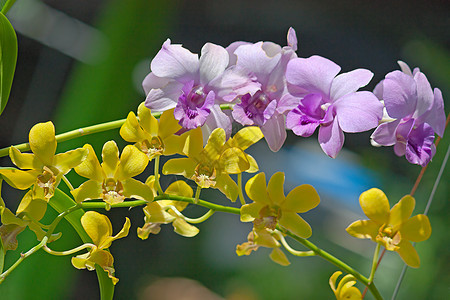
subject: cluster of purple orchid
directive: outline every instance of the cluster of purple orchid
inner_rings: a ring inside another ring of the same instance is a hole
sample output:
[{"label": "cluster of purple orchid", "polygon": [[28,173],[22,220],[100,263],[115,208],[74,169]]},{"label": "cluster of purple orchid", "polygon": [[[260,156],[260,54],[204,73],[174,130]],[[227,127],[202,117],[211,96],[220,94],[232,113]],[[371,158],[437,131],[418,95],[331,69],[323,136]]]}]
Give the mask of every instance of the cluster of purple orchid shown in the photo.
[{"label": "cluster of purple orchid", "polygon": [[[364,132],[377,127],[371,137],[373,145],[394,146],[395,153],[400,156],[405,155],[409,162],[425,166],[436,152],[433,143],[435,133],[442,137],[445,126],[445,115],[442,93],[436,87],[433,91],[425,75],[417,68],[412,72],[405,63],[399,62],[402,71],[394,71],[386,75],[385,79],[378,84],[373,92],[359,90],[371,81],[373,73],[365,68],[339,74],[341,68],[330,60],[320,56],[301,58],[297,56],[297,38],[294,29],[290,28],[287,35],[287,46],[282,47],[272,42],[234,42],[226,48],[210,43],[203,45],[200,56],[167,39],[151,63],[151,71],[142,82],[147,98],[144,104],[153,111],[164,111],[174,108],[174,115],[185,131],[202,126],[207,132],[219,127],[224,129],[229,137],[232,129],[232,119],[243,125],[255,125],[260,127],[271,150],[278,151],[286,140],[286,129],[291,129],[297,136],[310,137],[319,126],[318,138],[321,147],[328,156],[335,158],[344,143],[344,132],[351,133]],[[221,110],[223,103],[233,107],[232,112]]]}]

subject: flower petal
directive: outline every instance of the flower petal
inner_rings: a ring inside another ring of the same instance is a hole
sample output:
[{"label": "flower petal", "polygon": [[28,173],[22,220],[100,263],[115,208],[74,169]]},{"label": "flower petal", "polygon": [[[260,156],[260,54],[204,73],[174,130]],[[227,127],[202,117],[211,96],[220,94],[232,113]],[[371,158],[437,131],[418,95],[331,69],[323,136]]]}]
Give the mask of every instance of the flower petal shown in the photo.
[{"label": "flower petal", "polygon": [[330,94],[330,98],[336,100],[346,95],[356,92],[360,88],[365,86],[369,83],[373,76],[373,74],[371,71],[364,69],[357,69],[352,71],[338,75],[332,82]]},{"label": "flower petal", "polygon": [[79,203],[86,200],[95,199],[101,199],[102,197],[103,190],[102,189],[102,181],[90,180],[88,180],[78,187],[78,188],[71,191],[72,195],[73,195],[76,202]]},{"label": "flower petal", "polygon": [[361,239],[369,239],[369,238],[375,241],[377,235],[380,228],[380,225],[371,220],[358,220],[349,225],[346,229],[347,232],[352,236]]},{"label": "flower petal", "polygon": [[106,239],[112,235],[112,226],[110,221],[107,216],[101,214],[94,211],[87,211],[81,218],[81,223],[86,232],[92,240],[94,244],[98,246]]},{"label": "flower petal", "polygon": [[152,136],[158,136],[159,129],[159,125],[158,121],[151,113],[150,109],[146,108],[143,102],[138,107],[138,111],[139,123],[142,128],[148,133]]},{"label": "flower petal", "polygon": [[411,240],[409,241],[418,242],[426,240],[430,237],[431,233],[431,226],[429,220],[427,216],[422,214],[419,214],[409,219],[402,224],[400,228],[401,235],[402,239]]},{"label": "flower petal", "polygon": [[53,162],[53,158],[55,153],[57,144],[55,136],[55,129],[53,123],[51,121],[44,123],[39,123],[33,126],[30,131],[29,136],[29,141],[31,150],[42,162],[44,165],[51,166]]},{"label": "flower petal", "polygon": [[424,121],[430,125],[438,135],[442,137],[444,133],[445,128],[446,118],[442,93],[439,88],[434,88],[434,101],[433,105],[428,113],[427,111],[426,117]]},{"label": "flower petal", "polygon": [[171,159],[164,164],[162,171],[164,175],[170,174],[174,174],[181,175],[187,178],[191,178],[194,174],[194,171],[198,163],[193,159],[191,158],[173,158],[175,159]]},{"label": "flower petal", "polygon": [[[394,227],[400,226],[403,223],[410,218],[415,206],[415,200],[412,196],[408,195],[407,195],[403,197],[402,197],[399,202],[392,207],[390,214],[390,218],[389,223]],[[403,238],[403,233],[402,236]]]},{"label": "flower petal", "polygon": [[240,213],[240,218],[241,222],[250,222],[259,217],[259,213],[261,209],[265,206],[263,203],[258,202],[254,202],[252,203],[243,205],[241,208]]},{"label": "flower petal", "polygon": [[320,198],[316,190],[310,185],[304,184],[297,187],[290,191],[286,198],[285,202],[282,205],[282,210],[291,211],[299,213],[303,213],[308,211],[316,207],[320,202]]},{"label": "flower petal", "polygon": [[338,118],[336,115],[333,122],[326,126],[321,126],[319,130],[319,142],[321,147],[326,154],[332,158],[335,158],[340,150],[342,149],[344,142],[344,135],[338,124]]},{"label": "flower petal", "polygon": [[174,231],[178,234],[185,237],[192,237],[196,236],[199,232],[198,228],[188,223],[184,220],[180,218],[176,218],[173,223]]},{"label": "flower petal", "polygon": [[116,170],[119,163],[119,151],[117,145],[114,141],[109,141],[104,144],[102,151],[102,159],[103,161],[101,165],[103,170],[104,171],[107,178],[113,178]]},{"label": "flower petal", "polygon": [[147,166],[149,161],[147,155],[146,155],[135,147],[131,145],[127,145],[123,150],[120,159],[120,161],[115,172],[114,177],[115,178],[122,181],[129,178],[133,177],[143,172]]},{"label": "flower petal", "polygon": [[228,174],[222,174],[216,177],[216,183],[214,187],[219,189],[225,196],[233,202],[237,199],[239,191],[238,190],[238,186]]},{"label": "flower petal", "polygon": [[367,217],[374,221],[378,224],[385,224],[389,222],[390,213],[390,209],[389,202],[386,196],[382,190],[375,188],[366,191],[361,194],[359,200],[362,209]]},{"label": "flower petal", "polygon": [[10,147],[9,154],[11,160],[16,166],[22,169],[41,169],[43,166],[42,162],[33,154],[29,153],[21,153],[18,149],[13,146]]},{"label": "flower petal", "polygon": [[263,133],[269,147],[273,152],[277,152],[281,148],[284,143],[286,139],[285,116],[281,114],[275,113],[261,128],[262,133]]},{"label": "flower petal", "polygon": [[383,97],[387,111],[390,117],[395,118],[401,118],[413,114],[417,103],[417,97],[416,84],[413,78],[400,71],[394,71],[387,74],[383,83]]},{"label": "flower petal", "polygon": [[398,246],[398,248],[396,251],[400,256],[405,263],[410,267],[417,268],[420,266],[420,259],[416,250],[412,244],[408,241],[404,240],[402,240]]},{"label": "flower petal", "polygon": [[278,172],[274,174],[273,174],[269,181],[268,185],[267,186],[267,191],[272,205],[281,206],[285,199],[284,191],[284,187],[285,175],[283,172]]},{"label": "flower petal", "polygon": [[37,170],[32,170],[24,171],[16,169],[0,169],[0,174],[7,183],[14,188],[23,190],[28,188],[36,182],[36,178],[41,172]]},{"label": "flower petal", "polygon": [[158,112],[167,110],[171,109],[175,107],[182,92],[183,83],[172,81],[174,82],[169,82],[166,86],[160,89],[152,89],[148,94],[145,101],[145,106],[152,110]]},{"label": "flower petal", "polygon": [[362,132],[376,127],[383,116],[383,105],[373,93],[366,91],[360,91],[362,92],[357,92],[346,95],[337,100],[334,104],[339,120],[339,127],[345,132]]},{"label": "flower petal", "polygon": [[232,147],[234,148],[229,148],[224,151],[221,155],[219,159],[219,163],[222,170],[229,174],[238,174],[243,172],[249,169],[250,165],[244,152],[240,148]]},{"label": "flower petal", "polygon": [[26,212],[28,216],[32,218],[35,221],[39,221],[44,217],[47,207],[47,201],[43,199],[33,197],[33,193],[30,189],[25,195],[22,199],[16,211],[17,216],[18,215],[23,212]]},{"label": "flower petal", "polygon": [[229,56],[227,51],[221,46],[210,43],[206,43],[201,50],[201,55],[199,64],[200,78],[200,82],[202,85],[206,85],[215,78],[222,74],[227,66],[229,61]]},{"label": "flower petal", "polygon": [[238,131],[232,138],[227,141],[227,144],[231,147],[236,147],[245,150],[252,145],[256,143],[261,139],[262,139],[263,135],[259,127],[255,126],[251,126],[249,127],[245,127]]},{"label": "flower petal", "polygon": [[414,79],[416,83],[417,89],[417,103],[415,111],[414,116],[417,117],[421,116],[431,109],[434,102],[434,98],[433,91],[429,82],[424,73],[418,72],[414,74]]},{"label": "flower petal", "polygon": [[330,60],[319,56],[312,56],[308,58],[295,58],[289,61],[286,72],[286,78],[289,83],[313,93],[320,93],[324,95],[329,96],[332,83],[334,78],[339,72],[341,68],[336,64]]},{"label": "flower petal", "polygon": [[262,172],[254,176],[248,180],[245,186],[245,191],[249,198],[255,202],[263,203],[264,204],[269,206],[270,202],[266,188],[266,181],[265,174],[266,173]]},{"label": "flower petal", "polygon": [[283,211],[278,223],[282,226],[289,230],[293,233],[302,238],[309,238],[312,234],[312,230],[309,224],[302,218],[297,214],[293,212]]},{"label": "flower petal", "polygon": [[182,47],[182,45],[172,44],[169,38],[164,43],[161,49],[154,58],[151,63],[151,69],[154,74],[159,77],[167,77],[182,80],[186,77],[191,76],[197,72],[199,68],[199,64],[198,55],[192,53],[188,50]]},{"label": "flower petal", "polygon": [[139,124],[139,122],[135,115],[133,111],[129,112],[129,113],[125,122],[121,127],[120,130],[120,134],[123,139],[128,142],[134,142],[143,141],[146,137],[145,133]]},{"label": "flower petal", "polygon": [[93,148],[90,144],[85,144],[82,148],[87,149],[88,153],[86,159],[82,163],[75,167],[75,172],[81,176],[100,182],[103,181],[103,177],[104,177],[102,168],[100,164]]},{"label": "flower petal", "polygon": [[206,159],[210,161],[214,161],[218,159],[222,151],[222,148],[225,143],[226,139],[226,134],[223,128],[216,128],[211,134],[209,137],[208,141],[202,152]]},{"label": "flower petal", "polygon": [[123,187],[123,195],[128,198],[140,199],[142,200],[149,201],[149,202],[153,200],[153,193],[150,187],[147,185],[139,181],[132,178],[129,178],[129,179],[122,181]]},{"label": "flower petal", "polygon": [[283,251],[279,248],[274,248],[271,253],[270,256],[271,260],[283,266],[287,266],[291,264],[290,263]]},{"label": "flower petal", "polygon": [[371,136],[371,139],[380,145],[387,146],[391,146],[395,144],[397,142],[396,131],[401,119],[399,119],[394,121],[386,123],[380,124],[375,130]]},{"label": "flower petal", "polygon": [[144,79],[142,83],[142,86],[146,95],[150,92],[151,89],[158,89],[163,87],[169,83],[170,79],[166,78],[163,78],[155,76],[154,74],[150,72]]},{"label": "flower petal", "polygon": [[76,148],[78,149],[71,150],[64,153],[61,153],[54,156],[54,160],[53,164],[62,174],[66,174],[67,173],[73,168],[81,164],[86,158],[87,157],[90,150],[88,150],[85,148]]},{"label": "flower petal", "polygon": [[174,134],[181,129],[181,127],[178,123],[178,120],[175,119],[173,109],[162,112],[164,113],[160,116],[159,123],[159,130],[157,135],[163,140]]}]

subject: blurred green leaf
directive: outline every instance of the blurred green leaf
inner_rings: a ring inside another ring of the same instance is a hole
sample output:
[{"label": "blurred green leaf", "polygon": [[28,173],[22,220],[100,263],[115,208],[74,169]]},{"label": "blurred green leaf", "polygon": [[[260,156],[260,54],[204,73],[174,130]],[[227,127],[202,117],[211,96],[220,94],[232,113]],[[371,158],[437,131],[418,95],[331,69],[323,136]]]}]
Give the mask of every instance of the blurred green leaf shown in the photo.
[{"label": "blurred green leaf", "polygon": [[0,114],[2,113],[5,107],[8,100],[14,74],[16,64],[18,48],[17,43],[17,38],[14,30],[12,26],[6,17],[0,12]]}]

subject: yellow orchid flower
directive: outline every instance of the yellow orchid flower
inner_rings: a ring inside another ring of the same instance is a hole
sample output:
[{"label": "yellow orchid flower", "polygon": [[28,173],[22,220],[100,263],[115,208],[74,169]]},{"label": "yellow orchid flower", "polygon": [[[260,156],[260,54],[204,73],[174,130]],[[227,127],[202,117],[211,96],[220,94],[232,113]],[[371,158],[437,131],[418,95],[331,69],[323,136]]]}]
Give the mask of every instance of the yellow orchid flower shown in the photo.
[{"label": "yellow orchid flower", "polygon": [[[145,215],[144,220],[145,223],[143,227],[137,229],[138,237],[144,240],[147,239],[150,233],[157,234],[160,232],[160,225],[172,223],[175,232],[186,237],[192,237],[198,234],[199,230],[197,227],[193,226],[187,222],[185,220],[179,213],[186,208],[188,204],[187,202],[168,200],[161,200],[149,203],[143,210]],[[180,180],[172,183],[165,191],[164,194],[175,195],[186,197],[193,197],[193,189],[185,182]],[[156,190],[154,187],[155,176],[152,175],[147,179],[146,184],[150,186],[156,196]]]},{"label": "yellow orchid flower", "polygon": [[271,178],[266,188],[266,179],[264,173],[259,173],[246,182],[245,190],[250,199],[255,202],[243,205],[241,209],[241,221],[246,222],[253,221],[255,225],[261,226],[270,230],[274,230],[278,224],[300,237],[307,238],[311,236],[312,232],[310,225],[296,213],[304,213],[315,207],[319,204],[320,198],[315,189],[310,185],[302,185],[295,188],[285,197],[283,188],[285,176],[283,172],[277,172]]},{"label": "yellow orchid flower", "polygon": [[238,195],[238,189],[237,185],[228,174],[238,174],[244,172],[255,172],[259,169],[254,158],[244,152],[244,150],[261,139],[263,135],[258,127],[246,127],[237,132],[235,136],[227,141],[225,131],[221,128],[216,128],[211,134],[205,147],[203,149],[203,139],[200,127],[190,131],[183,151],[188,157],[169,160],[163,167],[163,174],[177,174],[193,180],[202,188],[216,187],[234,202]]},{"label": "yellow orchid flower", "polygon": [[87,156],[88,150],[80,148],[63,153],[55,155],[57,144],[55,137],[55,129],[53,123],[49,121],[45,123],[38,123],[31,128],[29,135],[29,142],[32,153],[21,153],[18,149],[13,146],[10,149],[9,154],[12,161],[16,166],[27,171],[12,169],[1,169],[0,173],[7,182],[12,186],[19,189],[26,189],[34,184],[34,191],[39,197],[47,200],[51,198],[63,175],[67,174],[70,170],[81,163]]},{"label": "yellow orchid flower", "polygon": [[79,175],[90,179],[71,192],[77,202],[81,202],[89,199],[103,199],[107,205],[108,210],[112,204],[123,202],[125,198],[133,198],[150,201],[153,201],[153,194],[149,187],[143,183],[132,178],[144,171],[149,161],[146,155],[133,146],[129,145],[124,148],[120,157],[118,148],[114,141],[109,141],[104,144],[102,152],[103,163],[100,164],[91,145],[86,144],[83,148],[90,152],[85,161],[74,169]]},{"label": "yellow orchid flower", "polygon": [[133,142],[135,146],[148,156],[150,162],[155,156],[164,155],[170,155],[178,153],[181,153],[184,145],[185,135],[178,136],[174,134],[182,128],[174,117],[173,113],[173,109],[163,112],[158,123],[158,121],[151,113],[150,109],[144,106],[144,102],[139,105],[137,113],[139,118],[137,118],[133,111],[129,113],[125,123],[122,126],[120,130],[120,134],[125,141]]},{"label": "yellow orchid flower", "polygon": [[260,247],[274,248],[269,256],[273,261],[283,266],[287,266],[291,264],[290,263],[284,252],[280,249],[281,245],[278,240],[280,239],[277,234],[278,230],[272,230],[264,227],[257,223],[254,223],[254,227],[247,237],[248,241],[242,244],[236,246],[236,252],[238,256],[246,255],[250,255],[252,251],[256,251]]},{"label": "yellow orchid flower", "polygon": [[[32,190],[28,191],[22,199],[16,211],[16,214],[12,213],[6,206],[1,196],[1,185],[2,181],[0,178],[0,220],[1,218],[0,234],[5,250],[16,250],[18,243],[16,237],[20,233],[28,226],[36,235],[38,240],[42,240],[46,233],[41,227],[38,222],[42,219],[46,211],[47,205],[46,200],[34,197]],[[60,233],[51,235],[49,240],[50,242],[55,240],[60,237]]]},{"label": "yellow orchid flower", "polygon": [[350,274],[347,275],[342,278],[337,287],[336,288],[336,283],[337,279],[342,273],[341,271],[337,271],[329,278],[329,284],[335,295],[337,300],[362,300],[362,295],[359,289],[354,286],[356,284],[356,280],[354,276]]},{"label": "yellow orchid flower", "polygon": [[95,263],[104,269],[115,285],[119,280],[114,275],[115,271],[113,267],[114,259],[110,252],[105,250],[110,247],[110,246],[113,241],[127,236],[131,225],[130,221],[127,217],[123,227],[119,233],[112,237],[112,226],[110,221],[107,216],[101,214],[94,211],[87,211],[81,218],[81,223],[86,232],[92,240],[94,245],[89,252],[72,258],[71,262],[74,267],[78,269],[82,269],[95,270]]},{"label": "yellow orchid flower", "polygon": [[385,247],[388,251],[396,251],[407,265],[416,268],[420,266],[420,260],[417,252],[410,241],[415,242],[423,241],[429,238],[431,234],[431,226],[428,217],[422,214],[411,217],[413,211],[415,206],[415,199],[409,195],[404,196],[399,202],[390,209],[389,202],[384,192],[377,188],[373,188],[362,193],[359,198],[360,204],[365,214],[370,220],[358,220],[351,224],[346,230],[350,235],[361,239],[365,239],[369,238]]}]

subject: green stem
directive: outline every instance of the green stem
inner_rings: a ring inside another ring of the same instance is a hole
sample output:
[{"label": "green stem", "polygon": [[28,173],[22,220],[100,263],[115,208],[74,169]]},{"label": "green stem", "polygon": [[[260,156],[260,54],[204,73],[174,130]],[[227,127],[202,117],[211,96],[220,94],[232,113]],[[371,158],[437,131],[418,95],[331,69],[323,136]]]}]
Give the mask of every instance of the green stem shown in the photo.
[{"label": "green stem", "polygon": [[279,237],[282,244],[286,250],[295,256],[304,257],[310,256],[314,256],[316,255],[314,251],[300,251],[292,249],[285,239],[283,235],[279,230],[275,231],[278,236]]},{"label": "green stem", "polygon": [[154,158],[155,159],[154,166],[155,186],[157,190],[158,194],[163,195],[164,193],[162,190],[160,183],[159,177],[159,167],[160,157],[159,155]]},{"label": "green stem", "polygon": [[377,263],[380,249],[381,245],[377,243],[377,246],[376,246],[373,259],[372,264],[371,272],[368,281],[369,279],[369,284],[372,283],[374,278],[375,272],[377,268]]},{"label": "green stem", "polygon": [[10,9],[16,1],[17,0],[8,0],[3,7],[1,11],[2,14],[6,15],[6,14]]},{"label": "green stem", "polygon": [[189,223],[196,224],[201,223],[205,221],[214,214],[215,211],[211,209],[206,213],[202,216],[198,218],[190,218],[183,215],[175,206],[171,205],[167,205],[167,206],[162,207],[163,210],[170,209],[177,215],[184,220]]},{"label": "green stem", "polygon": [[70,191],[73,191],[74,189],[72,185],[65,175],[63,175],[62,178],[66,185],[69,187]]},{"label": "green stem", "polygon": [[201,189],[201,187],[197,185],[195,196],[194,200],[194,204],[197,204],[198,203],[202,187]]},{"label": "green stem", "polygon": [[22,262],[28,257],[33,254],[37,252],[40,249],[45,246],[48,240],[48,236],[46,235],[39,244],[38,244],[32,248],[24,254],[21,254],[20,257],[13,265],[0,275],[0,284],[4,281],[7,276]]},{"label": "green stem", "polygon": [[238,185],[239,197],[242,206],[246,204],[245,199],[243,194],[242,183],[242,173],[238,173],[237,176]]}]

